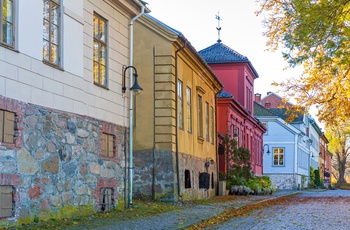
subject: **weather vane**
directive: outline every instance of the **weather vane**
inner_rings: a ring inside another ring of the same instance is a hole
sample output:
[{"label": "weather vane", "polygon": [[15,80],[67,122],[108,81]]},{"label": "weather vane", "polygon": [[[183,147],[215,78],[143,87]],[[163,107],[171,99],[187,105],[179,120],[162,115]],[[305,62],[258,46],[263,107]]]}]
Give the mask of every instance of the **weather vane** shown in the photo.
[{"label": "weather vane", "polygon": [[220,35],[221,28],[220,25],[220,21],[222,20],[220,16],[219,15],[219,11],[217,15],[216,14],[216,18],[218,21],[218,27],[216,27],[216,28],[218,32],[218,38],[217,42],[220,43],[221,42]]}]

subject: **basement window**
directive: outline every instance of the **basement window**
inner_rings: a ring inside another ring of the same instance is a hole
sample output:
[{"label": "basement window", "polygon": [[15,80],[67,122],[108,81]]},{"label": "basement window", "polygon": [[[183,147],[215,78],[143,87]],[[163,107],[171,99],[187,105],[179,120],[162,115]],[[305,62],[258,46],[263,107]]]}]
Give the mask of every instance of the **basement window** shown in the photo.
[{"label": "basement window", "polygon": [[190,171],[189,170],[185,170],[185,188],[191,188],[191,180]]},{"label": "basement window", "polygon": [[15,118],[15,113],[3,110],[0,110],[0,142],[11,143],[15,142],[14,141],[14,136]]},{"label": "basement window", "polygon": [[13,216],[13,210],[14,205],[13,194],[13,190],[12,186],[0,186],[0,218],[5,217],[9,217]]},{"label": "basement window", "polygon": [[114,207],[114,190],[111,188],[101,188],[100,193],[100,205],[101,209],[99,209],[103,212],[106,212],[111,211]]}]

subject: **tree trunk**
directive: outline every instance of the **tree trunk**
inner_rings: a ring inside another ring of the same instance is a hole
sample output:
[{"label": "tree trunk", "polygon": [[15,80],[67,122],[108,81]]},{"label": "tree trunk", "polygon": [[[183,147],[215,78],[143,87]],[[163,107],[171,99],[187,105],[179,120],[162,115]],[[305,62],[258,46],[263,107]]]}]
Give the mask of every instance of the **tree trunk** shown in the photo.
[{"label": "tree trunk", "polygon": [[[338,185],[345,183],[346,183],[345,177],[346,161],[346,157],[345,158],[343,153],[340,157],[337,153],[338,161],[338,163],[339,177],[337,182],[337,186]],[[344,155],[346,156],[346,154]]]}]

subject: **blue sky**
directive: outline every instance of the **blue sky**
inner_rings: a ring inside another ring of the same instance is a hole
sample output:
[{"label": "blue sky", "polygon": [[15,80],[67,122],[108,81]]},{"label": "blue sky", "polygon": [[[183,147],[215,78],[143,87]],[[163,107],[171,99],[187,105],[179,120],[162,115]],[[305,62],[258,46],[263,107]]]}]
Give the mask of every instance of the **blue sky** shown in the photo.
[{"label": "blue sky", "polygon": [[290,69],[284,70],[287,64],[283,59],[280,51],[274,52],[266,51],[266,39],[262,34],[264,30],[261,22],[264,16],[257,17],[254,12],[258,7],[253,0],[190,0],[145,0],[148,4],[148,8],[152,11],[151,15],[171,27],[183,33],[185,36],[198,51],[216,43],[218,36],[217,28],[218,24],[215,16],[219,14],[222,19],[220,23],[221,28],[220,37],[223,43],[243,55],[248,57],[259,74],[259,78],[255,82],[255,93],[261,93],[264,97],[268,91],[277,92],[277,88],[270,85],[274,81],[280,82],[288,77],[297,76],[300,74],[300,69]]}]

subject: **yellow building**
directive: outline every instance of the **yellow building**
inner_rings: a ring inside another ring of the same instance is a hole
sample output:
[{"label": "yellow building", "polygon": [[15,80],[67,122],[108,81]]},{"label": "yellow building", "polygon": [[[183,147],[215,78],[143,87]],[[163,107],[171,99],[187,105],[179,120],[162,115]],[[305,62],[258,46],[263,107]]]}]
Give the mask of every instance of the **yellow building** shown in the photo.
[{"label": "yellow building", "polygon": [[143,93],[134,98],[133,145],[134,166],[133,193],[135,198],[149,198],[170,201],[204,199],[210,197],[215,196],[217,184],[217,167],[216,112],[216,94],[221,90],[222,85],[214,73],[182,34],[147,14],[145,14],[134,23],[134,30],[133,63],[139,75],[138,80],[143,89]]}]

